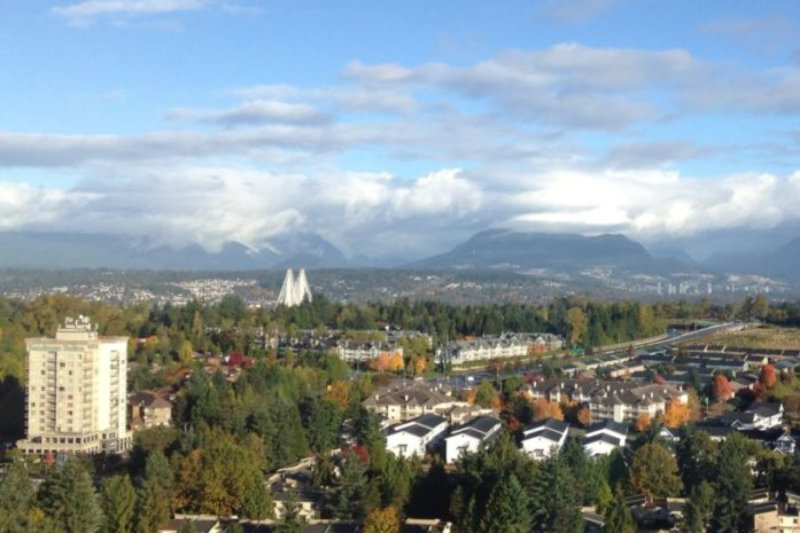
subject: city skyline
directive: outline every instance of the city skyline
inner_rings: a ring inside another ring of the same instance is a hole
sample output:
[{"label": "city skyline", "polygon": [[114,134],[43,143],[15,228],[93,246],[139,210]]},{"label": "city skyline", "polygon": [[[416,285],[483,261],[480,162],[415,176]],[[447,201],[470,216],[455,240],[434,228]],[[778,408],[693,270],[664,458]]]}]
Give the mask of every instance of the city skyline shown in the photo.
[{"label": "city skyline", "polygon": [[94,231],[148,237],[156,244],[198,244],[213,252],[232,240],[256,250],[270,249],[276,236],[299,232],[317,233],[350,255],[401,255],[415,249],[419,256],[437,252],[488,226],[544,231],[621,232],[642,240],[691,235],[703,230],[797,224],[799,191],[796,114],[800,111],[797,6],[775,2],[742,5],[586,0],[527,2],[384,6],[306,2],[284,6],[264,2],[197,0],[94,0],[79,2],[40,2],[0,6],[1,64],[6,76],[0,101],[0,230]]}]

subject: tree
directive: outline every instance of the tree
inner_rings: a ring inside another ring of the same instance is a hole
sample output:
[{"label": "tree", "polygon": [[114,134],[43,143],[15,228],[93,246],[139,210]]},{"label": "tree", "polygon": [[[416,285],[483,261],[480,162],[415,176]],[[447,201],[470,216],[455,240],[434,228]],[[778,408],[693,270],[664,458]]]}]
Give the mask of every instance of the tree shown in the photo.
[{"label": "tree", "polygon": [[650,428],[652,422],[651,417],[649,413],[640,413],[637,417],[634,423],[634,429],[638,432],[642,433],[646,431]]},{"label": "tree", "polygon": [[552,402],[543,398],[539,398],[533,403],[534,420],[538,421],[547,418],[553,418],[557,420],[563,420],[564,416],[560,405],[556,402]]},{"label": "tree", "polygon": [[683,426],[691,421],[691,413],[687,404],[677,399],[672,399],[667,404],[665,411],[661,416],[661,423],[670,428],[675,428]]},{"label": "tree", "polygon": [[532,530],[565,533],[574,531],[582,523],[579,496],[575,489],[576,480],[572,472],[562,457],[558,455],[542,462],[537,470],[529,487],[532,519]]},{"label": "tree", "polygon": [[605,522],[604,531],[610,533],[634,533],[637,531],[635,522],[620,485],[619,484],[615,487],[613,498],[605,510],[604,515]]},{"label": "tree", "polygon": [[714,511],[711,523],[713,531],[726,532],[749,531],[748,500],[753,487],[752,477],[748,463],[748,444],[744,435],[733,433],[720,446],[718,465],[718,472],[714,488],[716,496],[714,502]]},{"label": "tree", "polygon": [[86,468],[78,458],[70,458],[53,473],[46,481],[41,488],[39,498],[42,508],[58,527],[66,533],[94,533],[98,531],[102,523],[102,514],[99,506],[90,475]]},{"label": "tree", "polygon": [[365,515],[364,502],[367,491],[367,482],[366,469],[360,458],[355,453],[351,452],[343,457],[339,482],[333,493],[334,513],[338,518],[348,519],[361,518]]},{"label": "tree", "polygon": [[100,499],[100,506],[105,518],[105,525],[103,530],[108,533],[129,533],[133,531],[137,497],[136,492],[128,474],[124,474],[110,477],[104,480],[101,486]]},{"label": "tree", "polygon": [[702,533],[708,530],[714,507],[714,490],[711,484],[706,481],[702,481],[701,483],[693,487],[687,500],[684,522],[685,529],[690,533]]},{"label": "tree", "polygon": [[301,533],[304,529],[306,521],[301,513],[301,509],[297,501],[297,494],[293,491],[289,491],[288,499],[283,502],[283,512],[276,529],[276,533]]},{"label": "tree", "polygon": [[591,414],[591,410],[586,406],[582,406],[577,412],[576,419],[582,426],[587,427],[591,424],[592,419]]},{"label": "tree", "polygon": [[157,451],[148,455],[145,468],[145,475],[138,490],[137,533],[155,533],[159,527],[169,519],[172,500],[174,478],[172,470],[167,459],[162,452]]},{"label": "tree", "polygon": [[678,472],[678,468],[676,460],[670,452],[661,444],[657,442],[652,442],[646,444],[634,452],[629,472],[630,488],[643,495],[649,503],[656,497],[674,496],[680,492],[682,485]]},{"label": "tree", "polygon": [[22,533],[31,530],[28,514],[34,497],[34,491],[25,464],[21,458],[14,458],[5,476],[0,482],[0,530],[4,533]]},{"label": "tree", "polygon": [[777,375],[775,369],[773,365],[768,363],[762,366],[759,376],[758,383],[762,391],[766,391],[770,389],[777,381]]},{"label": "tree", "polygon": [[570,346],[576,346],[584,334],[586,330],[588,322],[585,312],[579,307],[571,307],[567,312],[564,318],[567,329],[568,339]]},{"label": "tree", "polygon": [[694,487],[705,481],[712,481],[715,477],[719,450],[717,445],[706,432],[696,430],[691,427],[686,427],[676,447],[676,455],[683,482],[686,490],[690,492]]},{"label": "tree", "polygon": [[392,506],[382,508],[376,508],[368,514],[364,523],[363,533],[399,533],[400,529],[400,518],[396,508]]},{"label": "tree", "polygon": [[723,402],[729,400],[733,395],[733,388],[727,378],[724,374],[719,373],[714,376],[712,390],[714,399],[718,402]]},{"label": "tree", "polygon": [[531,517],[528,511],[528,498],[522,486],[513,473],[508,478],[498,482],[492,491],[487,502],[484,515],[480,523],[480,533],[489,533],[504,532],[511,533],[528,533],[531,528]]},{"label": "tree", "polygon": [[194,354],[192,343],[188,340],[184,340],[181,344],[179,352],[179,361],[183,364],[187,364],[191,362],[193,358]]}]

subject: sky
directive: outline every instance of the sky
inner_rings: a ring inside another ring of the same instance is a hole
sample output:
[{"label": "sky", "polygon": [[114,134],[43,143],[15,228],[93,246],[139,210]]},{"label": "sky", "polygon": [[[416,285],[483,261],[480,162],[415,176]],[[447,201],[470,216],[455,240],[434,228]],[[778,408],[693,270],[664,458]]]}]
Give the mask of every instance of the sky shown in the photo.
[{"label": "sky", "polygon": [[0,230],[69,231],[141,237],[176,247],[198,244],[213,252],[232,240],[259,251],[281,236],[315,232],[351,256],[418,257],[445,250],[476,232],[493,226],[528,231],[616,232],[647,242],[717,230],[770,227],[800,219],[800,3],[780,1],[522,0],[291,1],[247,0],[0,0]]}]

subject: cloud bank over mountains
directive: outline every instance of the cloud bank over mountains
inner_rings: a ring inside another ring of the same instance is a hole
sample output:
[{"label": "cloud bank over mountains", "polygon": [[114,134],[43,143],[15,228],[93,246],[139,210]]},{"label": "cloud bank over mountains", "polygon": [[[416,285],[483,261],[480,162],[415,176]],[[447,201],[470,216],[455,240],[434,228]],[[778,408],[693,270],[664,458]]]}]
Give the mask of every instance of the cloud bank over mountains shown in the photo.
[{"label": "cloud bank over mountains", "polygon": [[[468,65],[351,62],[343,66],[338,84],[318,87],[267,84],[226,89],[229,107],[185,106],[165,109],[150,132],[94,134],[0,131],[0,229],[66,230],[149,236],[154,243],[180,246],[197,243],[211,252],[234,240],[256,250],[268,247],[271,238],[293,232],[315,232],[351,255],[421,257],[445,248],[486,227],[591,233],[620,232],[644,240],[740,226],[767,227],[800,218],[799,130],[788,125],[800,115],[800,67],[791,64],[765,70],[742,69],[696,57],[684,49],[654,50],[592,47],[570,42],[535,50],[508,50]],[[94,17],[113,10],[113,2],[96,1],[65,7],[58,14],[67,18]],[[33,186],[14,177],[20,169],[52,175],[52,184]],[[724,130],[742,117],[760,121],[750,132]],[[216,2],[174,1],[173,9],[205,9]],[[718,138],[701,134],[711,126],[720,130]],[[126,6],[144,10],[154,7],[144,1]],[[580,14],[560,14],[578,21]]]}]

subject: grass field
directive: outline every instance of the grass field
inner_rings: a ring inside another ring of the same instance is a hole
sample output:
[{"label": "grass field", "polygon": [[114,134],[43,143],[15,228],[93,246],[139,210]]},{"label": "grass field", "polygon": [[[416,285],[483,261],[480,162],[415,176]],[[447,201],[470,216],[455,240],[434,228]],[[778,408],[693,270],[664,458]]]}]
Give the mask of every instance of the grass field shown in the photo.
[{"label": "grass field", "polygon": [[751,328],[740,331],[723,333],[705,338],[702,343],[713,344],[721,344],[738,347],[761,349],[787,349],[800,350],[800,329],[779,328],[771,327],[765,327],[763,328]]}]

